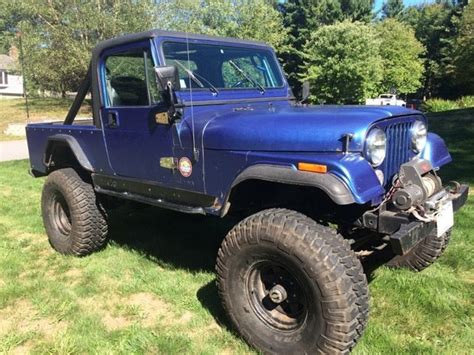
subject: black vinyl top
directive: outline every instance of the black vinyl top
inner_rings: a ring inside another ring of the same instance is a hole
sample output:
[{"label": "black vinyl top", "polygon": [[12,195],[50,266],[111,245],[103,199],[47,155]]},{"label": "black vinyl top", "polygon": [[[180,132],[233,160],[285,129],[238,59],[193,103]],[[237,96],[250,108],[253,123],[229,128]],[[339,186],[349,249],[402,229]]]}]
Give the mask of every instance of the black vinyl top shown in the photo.
[{"label": "black vinyl top", "polygon": [[206,40],[231,43],[246,44],[256,46],[254,45],[269,47],[269,45],[264,42],[259,41],[238,39],[234,38],[205,35],[174,31],[167,31],[156,29],[153,30],[142,32],[125,35],[103,41],[97,44],[93,51],[93,57],[98,56],[106,49],[125,44],[139,41],[159,37],[172,37],[181,39],[198,40]]}]

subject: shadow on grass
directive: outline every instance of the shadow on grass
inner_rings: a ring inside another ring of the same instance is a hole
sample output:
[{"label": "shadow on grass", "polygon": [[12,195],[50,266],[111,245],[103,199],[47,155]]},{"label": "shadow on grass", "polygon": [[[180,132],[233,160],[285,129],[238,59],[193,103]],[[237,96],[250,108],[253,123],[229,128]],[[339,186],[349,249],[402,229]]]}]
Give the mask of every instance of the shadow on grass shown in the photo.
[{"label": "shadow on grass", "polygon": [[[236,220],[185,214],[137,204],[113,211],[110,216],[110,230],[109,234],[112,241],[124,248],[130,249],[138,252],[161,266],[182,269],[192,272],[214,272],[218,248],[226,234],[237,222]],[[230,330],[229,324],[220,303],[215,279],[199,289],[196,296],[200,302],[212,315],[218,323]]]},{"label": "shadow on grass", "polygon": [[[222,219],[211,217],[184,214],[152,207],[133,204],[132,208],[122,208],[111,213],[110,234],[111,240],[122,247],[136,251],[163,267],[183,269],[193,272],[214,272],[217,252],[222,241],[229,230],[239,221],[229,218]],[[219,298],[216,284],[214,280],[199,289],[196,296],[200,302],[212,315],[218,323],[230,330],[230,327]],[[363,259],[363,266],[369,282],[373,280],[373,272],[393,256],[388,247]]]}]

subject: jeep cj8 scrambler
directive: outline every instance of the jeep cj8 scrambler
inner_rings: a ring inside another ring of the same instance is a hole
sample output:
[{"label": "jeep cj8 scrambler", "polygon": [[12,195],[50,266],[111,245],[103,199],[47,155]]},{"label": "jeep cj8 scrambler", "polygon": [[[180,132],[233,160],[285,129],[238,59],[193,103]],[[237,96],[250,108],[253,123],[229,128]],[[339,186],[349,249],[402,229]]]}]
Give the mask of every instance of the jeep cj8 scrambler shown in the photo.
[{"label": "jeep cj8 scrambler", "polygon": [[[385,243],[394,251],[389,265],[420,271],[432,263],[445,251],[453,225],[453,213],[466,202],[469,187],[455,183],[443,185],[436,171],[452,160],[440,136],[427,132],[427,120],[420,112],[394,106],[308,106],[296,102],[273,51],[268,45],[258,42],[155,30],[103,41],[93,51],[90,67],[64,122],[31,124],[26,127],[32,176],[47,176],[41,200],[44,224],[51,246],[60,253],[83,256],[103,247],[107,240],[107,200],[126,199],[183,212],[223,217],[229,214],[244,218],[225,237],[218,252],[216,269],[219,294],[232,324],[248,343],[265,352],[296,353],[347,353],[352,349],[367,324],[369,299],[367,281],[357,253],[367,241]],[[84,98],[91,92],[93,120],[79,123],[74,119]]]}]

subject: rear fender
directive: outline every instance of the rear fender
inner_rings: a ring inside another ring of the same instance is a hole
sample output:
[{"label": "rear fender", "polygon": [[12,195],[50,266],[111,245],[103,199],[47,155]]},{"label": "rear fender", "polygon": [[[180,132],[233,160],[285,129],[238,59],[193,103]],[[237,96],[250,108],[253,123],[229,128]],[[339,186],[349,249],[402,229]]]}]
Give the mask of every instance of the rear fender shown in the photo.
[{"label": "rear fender", "polygon": [[80,166],[85,170],[89,172],[93,172],[94,170],[92,165],[90,161],[82,148],[78,142],[73,136],[62,134],[57,134],[48,138],[47,144],[44,156],[44,164],[49,170],[55,149],[60,145],[66,146],[70,149]]}]

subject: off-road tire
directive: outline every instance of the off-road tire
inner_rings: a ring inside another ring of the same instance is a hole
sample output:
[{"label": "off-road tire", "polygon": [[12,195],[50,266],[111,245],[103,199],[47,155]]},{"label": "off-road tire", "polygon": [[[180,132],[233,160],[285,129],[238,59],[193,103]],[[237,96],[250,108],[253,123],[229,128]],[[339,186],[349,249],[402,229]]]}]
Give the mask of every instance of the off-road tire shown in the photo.
[{"label": "off-road tire", "polygon": [[[270,209],[255,214],[238,223],[226,236],[219,250],[216,267],[218,288],[224,309],[228,315],[232,324],[248,343],[256,348],[268,353],[347,353],[352,349],[362,333],[367,323],[368,313],[368,292],[367,281],[360,262],[350,248],[350,244],[331,228],[319,224],[307,217],[294,211],[283,209]],[[290,330],[280,328],[279,323],[262,316],[253,303],[255,290],[251,291],[250,281],[254,268],[267,262],[274,263],[281,266],[291,274],[304,291],[307,308],[303,322]]]},{"label": "off-road tire", "polygon": [[389,261],[386,265],[392,268],[406,268],[416,272],[421,271],[425,269],[436,261],[444,252],[450,240],[451,234],[451,230],[446,233],[439,238],[435,235],[429,235],[405,255],[398,255]]},{"label": "off-road tire", "polygon": [[105,212],[98,202],[92,185],[84,181],[73,168],[64,168],[52,172],[47,178],[43,188],[41,205],[43,221],[51,246],[57,251],[62,254],[80,256],[85,256],[104,247],[107,241],[108,226]]}]

